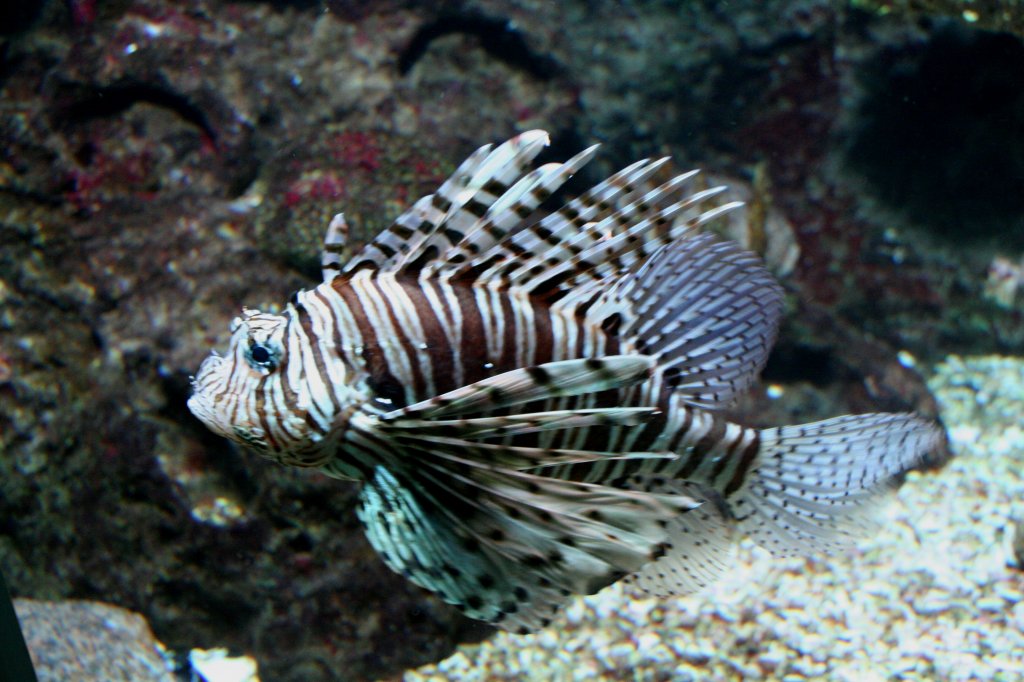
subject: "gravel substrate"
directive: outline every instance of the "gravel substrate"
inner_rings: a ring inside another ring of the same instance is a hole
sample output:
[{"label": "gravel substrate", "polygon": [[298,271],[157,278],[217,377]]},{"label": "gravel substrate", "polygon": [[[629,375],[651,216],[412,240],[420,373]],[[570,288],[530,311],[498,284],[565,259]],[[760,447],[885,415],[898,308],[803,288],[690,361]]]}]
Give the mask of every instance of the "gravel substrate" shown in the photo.
[{"label": "gravel substrate", "polygon": [[952,356],[934,368],[929,383],[938,400],[957,456],[941,473],[911,474],[883,515],[884,527],[846,554],[810,560],[775,559],[746,540],[740,545],[735,568],[702,594],[669,600],[633,599],[618,584],[590,597],[577,599],[552,626],[528,637],[501,633],[481,644],[462,646],[447,660],[406,673],[405,682],[428,680],[629,680],[824,679],[869,682],[876,680],[1024,680],[1024,572],[1018,569],[1011,544],[1015,519],[1024,523],[1024,360],[1017,358]]}]

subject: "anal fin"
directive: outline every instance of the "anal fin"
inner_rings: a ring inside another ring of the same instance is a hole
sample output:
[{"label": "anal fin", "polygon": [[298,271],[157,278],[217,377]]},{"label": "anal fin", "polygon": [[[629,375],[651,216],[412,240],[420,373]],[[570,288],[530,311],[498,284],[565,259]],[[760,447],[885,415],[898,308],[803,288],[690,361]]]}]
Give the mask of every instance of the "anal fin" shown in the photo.
[{"label": "anal fin", "polygon": [[693,498],[700,506],[667,520],[665,553],[622,581],[643,595],[662,598],[696,593],[717,580],[732,564],[735,556],[736,537],[735,524],[719,493],[694,483],[647,475],[631,477],[628,484],[630,488],[658,494],[680,494]]}]

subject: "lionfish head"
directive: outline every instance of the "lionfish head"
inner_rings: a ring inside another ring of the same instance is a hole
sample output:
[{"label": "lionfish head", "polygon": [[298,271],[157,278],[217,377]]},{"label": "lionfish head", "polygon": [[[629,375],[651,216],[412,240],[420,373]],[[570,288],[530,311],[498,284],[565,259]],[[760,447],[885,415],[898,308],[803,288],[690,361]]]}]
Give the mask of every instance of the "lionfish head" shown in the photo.
[{"label": "lionfish head", "polygon": [[246,310],[232,322],[228,352],[224,355],[213,353],[203,361],[192,383],[193,393],[188,402],[189,410],[213,431],[276,461],[297,466],[320,466],[326,458],[322,431],[315,428],[313,420],[308,419],[309,391],[301,382],[292,383],[285,334],[289,319],[285,316]]}]

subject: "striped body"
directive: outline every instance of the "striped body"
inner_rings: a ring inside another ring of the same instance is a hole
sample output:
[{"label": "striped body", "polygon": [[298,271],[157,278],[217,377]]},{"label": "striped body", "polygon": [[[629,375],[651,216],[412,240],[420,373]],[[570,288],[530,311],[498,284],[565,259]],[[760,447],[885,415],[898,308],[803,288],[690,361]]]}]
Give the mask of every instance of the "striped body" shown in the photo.
[{"label": "striped body", "polygon": [[623,577],[648,594],[679,594],[702,588],[728,565],[736,533],[746,533],[778,555],[830,550],[855,540],[876,498],[943,441],[940,429],[913,415],[861,415],[760,431],[727,422],[715,411],[753,383],[775,339],[783,293],[756,256],[700,231],[700,226],[735,206],[704,207],[722,188],[687,192],[693,172],[656,182],[665,160],[636,162],[551,213],[540,210],[555,190],[593,156],[593,147],[567,161],[529,169],[547,136],[536,130],[472,154],[433,196],[424,197],[345,263],[347,227],[340,215],[330,224],[324,250],[324,283],[296,294],[279,315],[247,311],[233,323],[229,354],[207,358],[194,379],[189,408],[211,429],[284,464],[314,468],[361,483],[359,513],[369,539],[389,566],[479,619],[524,631],[545,625],[570,595],[593,592]]},{"label": "striped body", "polygon": [[[293,303],[295,315],[285,335],[290,347],[304,350],[306,372],[317,371],[325,396],[315,400],[318,426],[326,434],[331,427],[331,415],[339,413],[349,391],[333,392],[332,388],[346,386],[338,377],[357,377],[372,412],[400,408],[510,370],[557,361],[635,352],[634,344],[604,330],[599,321],[576,317],[574,311],[472,284],[432,279],[400,278],[391,273],[375,275],[366,271],[351,280],[326,282],[312,291],[299,293]],[[585,429],[553,430],[501,439],[511,445],[621,452],[661,451],[679,454],[679,459],[647,460],[642,468],[626,461],[601,461],[588,466],[564,465],[544,473],[549,476],[592,482],[616,480],[638,472],[674,476],[711,484],[728,495],[737,491],[757,451],[757,432],[725,421],[711,412],[695,409],[676,396],[658,372],[642,384],[596,394],[553,398],[528,405],[523,411],[540,412],[621,406],[656,407],[661,413],[641,426],[596,426]],[[365,478],[356,470],[372,468],[388,445],[376,441],[370,433],[351,433],[326,469],[344,477]]]}]

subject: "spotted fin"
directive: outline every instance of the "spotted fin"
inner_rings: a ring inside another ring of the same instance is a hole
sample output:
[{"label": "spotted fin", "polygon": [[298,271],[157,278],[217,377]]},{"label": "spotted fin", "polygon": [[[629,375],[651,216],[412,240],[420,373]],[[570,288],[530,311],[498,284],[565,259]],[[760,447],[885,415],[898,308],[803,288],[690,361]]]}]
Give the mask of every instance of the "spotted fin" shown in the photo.
[{"label": "spotted fin", "polygon": [[381,428],[388,432],[391,437],[400,437],[403,432],[421,437],[442,437],[457,434],[460,439],[504,438],[551,430],[580,429],[598,426],[634,426],[644,424],[661,412],[657,407],[623,407],[564,410],[486,417],[451,419],[417,419],[405,418],[391,419],[381,424]]},{"label": "spotted fin", "polygon": [[395,222],[368,244],[343,270],[345,274],[368,268],[381,271],[416,270],[433,261],[442,253],[460,241],[487,212],[489,207],[500,200],[527,170],[535,157],[549,142],[547,134],[539,129],[522,133],[493,149],[487,144],[468,157],[434,194],[423,197],[397,218]]},{"label": "spotted fin", "polygon": [[626,485],[631,489],[663,494],[672,493],[685,495],[700,503],[700,507],[670,519],[666,527],[667,539],[664,554],[625,579],[624,583],[632,586],[641,594],[660,598],[690,594],[700,591],[720,577],[723,572],[733,565],[736,543],[735,523],[719,493],[693,483],[648,475],[631,477]]},{"label": "spotted fin", "polygon": [[740,530],[776,555],[800,555],[838,550],[847,547],[875,527],[878,502],[895,488],[905,473],[945,446],[944,432],[937,424],[913,414],[864,414],[838,417],[814,423],[766,429],[760,435],[760,451],[743,487],[727,500],[738,521]]},{"label": "spotted fin", "polygon": [[651,495],[593,485],[555,480],[466,460],[459,468],[435,456],[429,449],[404,453],[417,464],[414,472],[400,473],[379,466],[363,486],[358,512],[370,541],[389,567],[461,609],[466,615],[522,633],[547,625],[563,603],[573,594],[591,594],[658,557],[663,550],[665,523],[695,507],[695,501],[681,495]]},{"label": "spotted fin", "polygon": [[602,451],[544,447],[516,446],[498,443],[484,442],[471,438],[433,436],[410,429],[405,432],[388,432],[391,441],[408,448],[429,449],[435,458],[446,460],[457,466],[472,462],[491,464],[518,470],[528,470],[540,474],[545,468],[565,464],[592,464],[600,461],[641,460],[639,466],[649,465],[654,460],[677,460],[679,455],[668,452],[633,451],[624,453]]},{"label": "spotted fin", "polygon": [[340,272],[344,262],[348,260],[349,254],[348,242],[349,228],[343,214],[339,213],[334,216],[329,225],[325,235],[323,248],[321,256],[321,266],[323,282],[331,282]]},{"label": "spotted fin", "polygon": [[576,292],[558,305],[573,306],[588,300],[587,319],[605,329],[614,329],[620,338],[631,340],[638,351],[656,357],[664,379],[690,405],[710,409],[728,404],[753,383],[766,362],[777,335],[783,300],[782,291],[758,257],[730,241],[723,241],[711,234],[699,234],[678,240],[658,250],[636,273],[620,278],[593,301],[594,293]]},{"label": "spotted fin", "polygon": [[[449,275],[454,279],[500,283],[522,294],[554,301],[582,288],[607,285],[611,279],[629,272],[660,247],[697,231],[700,226],[739,206],[731,203],[707,209],[704,204],[726,189],[718,187],[689,194],[684,191],[695,172],[690,172],[673,178],[639,196],[632,184],[627,184],[616,197],[623,206],[608,202],[601,188],[605,185],[615,188],[614,176],[559,211],[517,231],[463,264],[454,264]],[[644,172],[659,168],[664,159],[637,170],[645,181]],[[579,204],[583,212],[570,207]]]},{"label": "spotted fin", "polygon": [[599,146],[594,145],[563,163],[549,163],[531,171],[525,175],[489,207],[488,211],[468,230],[463,238],[455,243],[434,262],[434,270],[443,272],[463,263],[500,243],[524,225],[524,221],[549,197],[582,167],[592,159]]},{"label": "spotted fin", "polygon": [[521,469],[613,459],[654,458],[676,458],[676,454],[641,452],[619,453],[549,448],[522,447],[484,441],[554,430],[580,430],[598,426],[639,427],[661,413],[655,407],[627,407],[560,410],[494,416],[491,411],[555,397],[591,393],[632,385],[649,377],[653,363],[645,356],[606,356],[597,358],[553,362],[500,374],[422,402],[378,416],[369,427],[390,441],[411,448],[431,449],[436,456],[461,466],[464,459]]},{"label": "spotted fin", "polygon": [[620,388],[638,383],[650,377],[655,362],[652,358],[642,355],[622,355],[552,362],[499,374],[415,404],[389,412],[379,417],[380,422],[385,423],[408,419],[440,419],[482,412],[560,396],[568,396]]},{"label": "spotted fin", "polygon": [[540,205],[595,155],[596,144],[563,163],[549,163],[530,171],[530,164],[549,141],[545,131],[533,130],[522,133],[493,149],[487,144],[468,157],[434,194],[423,197],[349,261],[341,272],[347,276],[365,268],[468,280],[507,283],[518,289],[553,300],[583,285],[626,272],[661,246],[694,231],[703,224],[740,205],[735,202],[707,209],[704,204],[724,191],[724,186],[697,191],[687,190],[696,171],[685,173],[660,184],[655,180],[668,159],[641,160],[611,176],[547,216],[533,217]]}]

